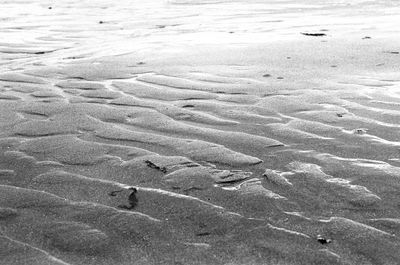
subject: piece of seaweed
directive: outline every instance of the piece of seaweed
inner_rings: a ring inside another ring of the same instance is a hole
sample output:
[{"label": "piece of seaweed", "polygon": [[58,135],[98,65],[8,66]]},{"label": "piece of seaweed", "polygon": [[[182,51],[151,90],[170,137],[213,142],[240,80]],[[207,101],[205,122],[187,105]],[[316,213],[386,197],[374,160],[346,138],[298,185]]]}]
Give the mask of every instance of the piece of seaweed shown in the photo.
[{"label": "piece of seaweed", "polygon": [[144,162],[146,163],[148,167],[161,171],[163,173],[167,173],[167,171],[166,167],[160,167],[155,164],[149,160],[145,160]]}]

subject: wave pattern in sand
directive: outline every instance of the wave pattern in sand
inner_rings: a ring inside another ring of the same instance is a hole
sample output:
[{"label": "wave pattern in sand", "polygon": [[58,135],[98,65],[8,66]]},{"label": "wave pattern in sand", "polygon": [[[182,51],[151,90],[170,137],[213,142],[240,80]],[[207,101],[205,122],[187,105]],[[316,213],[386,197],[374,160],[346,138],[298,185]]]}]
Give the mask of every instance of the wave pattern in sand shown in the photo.
[{"label": "wave pattern in sand", "polygon": [[400,7],[396,1],[299,1],[161,1],[72,1],[57,3],[49,1],[0,1],[0,177],[0,258],[2,264],[105,264],[341,264],[392,265],[400,263],[399,152],[400,101],[399,46],[397,24],[400,14]]}]

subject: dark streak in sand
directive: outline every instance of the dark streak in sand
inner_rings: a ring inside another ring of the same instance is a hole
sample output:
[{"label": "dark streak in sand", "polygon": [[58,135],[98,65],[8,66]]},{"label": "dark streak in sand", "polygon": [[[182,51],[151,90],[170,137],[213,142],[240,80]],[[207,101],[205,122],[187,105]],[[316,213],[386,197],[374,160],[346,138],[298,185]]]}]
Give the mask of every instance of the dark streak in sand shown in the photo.
[{"label": "dark streak in sand", "polygon": [[149,160],[145,160],[144,162],[146,163],[148,167],[158,170],[164,173],[167,173],[167,171],[166,167],[160,167],[155,164]]},{"label": "dark streak in sand", "polygon": [[307,36],[312,36],[319,37],[326,36],[326,34],[324,33],[307,33],[303,32],[300,34]]},{"label": "dark streak in sand", "polygon": [[200,232],[202,233],[197,233],[194,235],[199,236],[207,236],[211,234],[208,232]]}]

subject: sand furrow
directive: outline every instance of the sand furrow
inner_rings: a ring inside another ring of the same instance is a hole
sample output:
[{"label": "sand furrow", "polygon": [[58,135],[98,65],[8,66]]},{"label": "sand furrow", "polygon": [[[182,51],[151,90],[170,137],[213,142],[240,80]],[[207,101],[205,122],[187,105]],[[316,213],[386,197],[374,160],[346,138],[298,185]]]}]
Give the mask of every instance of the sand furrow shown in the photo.
[{"label": "sand furrow", "polygon": [[[48,253],[42,250],[25,243],[15,240],[3,235],[0,235],[1,245],[1,251],[2,263],[5,265],[21,265],[29,263],[33,265],[69,265],[70,263],[65,262],[52,256]],[[23,253],[22,258],[16,253]]]},{"label": "sand furrow", "polygon": [[260,159],[231,150],[222,145],[221,145],[199,140],[177,138],[175,137],[169,137],[156,134],[145,133],[118,128],[112,128],[108,129],[96,131],[96,136],[108,139],[129,141],[134,142],[138,142],[155,145],[172,149],[176,152],[184,155],[197,161],[205,161],[235,166],[256,164],[261,162]]}]

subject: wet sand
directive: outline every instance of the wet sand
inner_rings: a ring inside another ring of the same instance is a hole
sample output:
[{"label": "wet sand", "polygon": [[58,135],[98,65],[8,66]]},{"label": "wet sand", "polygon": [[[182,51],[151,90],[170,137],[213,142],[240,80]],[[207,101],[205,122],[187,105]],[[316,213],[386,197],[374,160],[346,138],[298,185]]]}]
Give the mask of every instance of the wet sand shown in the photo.
[{"label": "wet sand", "polygon": [[90,1],[3,1],[1,5],[0,30],[0,263],[6,265],[45,264],[70,265],[147,264],[294,264],[391,265],[400,264],[400,156],[400,109],[399,34],[400,4],[395,1],[288,1],[162,0],[113,2],[108,0]]}]

